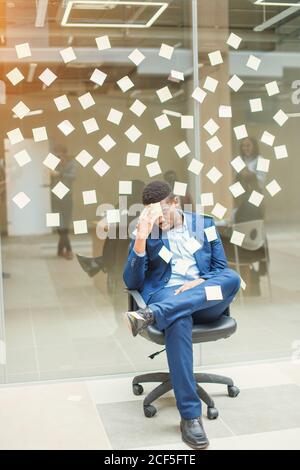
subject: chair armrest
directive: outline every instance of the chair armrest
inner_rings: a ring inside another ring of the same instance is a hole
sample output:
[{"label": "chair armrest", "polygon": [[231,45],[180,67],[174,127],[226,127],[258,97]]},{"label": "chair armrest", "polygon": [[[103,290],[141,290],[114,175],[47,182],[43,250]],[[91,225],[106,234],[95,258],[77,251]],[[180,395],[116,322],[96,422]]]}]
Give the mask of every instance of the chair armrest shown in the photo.
[{"label": "chair armrest", "polygon": [[[129,296],[129,299],[133,301],[139,309],[147,308],[145,307],[147,306],[139,291],[135,290],[134,290],[126,290]],[[134,306],[133,307],[134,309]]]}]

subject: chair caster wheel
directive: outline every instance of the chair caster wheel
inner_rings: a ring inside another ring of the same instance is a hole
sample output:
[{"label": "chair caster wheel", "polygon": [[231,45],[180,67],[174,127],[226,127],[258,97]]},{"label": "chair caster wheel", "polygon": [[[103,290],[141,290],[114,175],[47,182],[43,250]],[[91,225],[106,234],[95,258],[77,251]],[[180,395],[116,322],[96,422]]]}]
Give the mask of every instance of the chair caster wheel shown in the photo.
[{"label": "chair caster wheel", "polygon": [[216,408],[212,407],[208,407],[207,410],[207,418],[210,420],[214,420],[218,418],[219,414],[218,410]]},{"label": "chair caster wheel", "polygon": [[239,388],[235,386],[228,386],[228,396],[233,398],[238,396],[240,392]]},{"label": "chair caster wheel", "polygon": [[154,406],[150,405],[146,405],[145,407],[144,405],[144,413],[146,417],[150,418],[154,416],[157,412],[157,410]]},{"label": "chair caster wheel", "polygon": [[133,384],[132,388],[133,392],[133,394],[137,396],[142,395],[144,390],[142,386],[143,385],[137,384]]}]

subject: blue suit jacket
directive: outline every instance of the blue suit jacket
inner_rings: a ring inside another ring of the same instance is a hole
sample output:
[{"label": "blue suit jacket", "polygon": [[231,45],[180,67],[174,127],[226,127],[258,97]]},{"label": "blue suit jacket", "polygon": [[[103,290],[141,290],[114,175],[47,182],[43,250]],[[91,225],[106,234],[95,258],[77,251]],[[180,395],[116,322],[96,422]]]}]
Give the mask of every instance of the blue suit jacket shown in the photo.
[{"label": "blue suit jacket", "polygon": [[[164,245],[169,249],[169,243],[168,238],[163,238],[160,231],[160,237],[156,239],[148,238],[146,244],[146,252],[145,256],[139,256],[133,251],[134,239],[130,245],[128,259],[124,271],[123,278],[128,289],[133,290],[139,290],[146,303],[147,303],[151,295],[164,287],[171,277],[171,262],[167,263],[158,255],[159,252]],[[212,217],[188,212],[184,212],[184,214],[191,237],[195,237],[200,242],[201,246],[194,254],[200,273],[200,277],[204,279],[208,279],[228,266],[222,243],[219,234],[217,239],[211,242],[208,241],[203,229],[214,226],[214,221]],[[200,229],[196,230],[197,226]]]}]

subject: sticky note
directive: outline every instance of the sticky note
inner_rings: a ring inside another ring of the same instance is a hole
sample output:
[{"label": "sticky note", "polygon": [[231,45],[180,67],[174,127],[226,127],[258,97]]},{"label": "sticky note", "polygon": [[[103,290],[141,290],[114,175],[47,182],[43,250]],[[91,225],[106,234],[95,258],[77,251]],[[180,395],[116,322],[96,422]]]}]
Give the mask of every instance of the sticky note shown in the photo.
[{"label": "sticky note", "polygon": [[245,162],[243,160],[240,156],[238,156],[235,158],[230,162],[232,166],[236,171],[238,173],[243,170],[246,166]]},{"label": "sticky note", "polygon": [[156,161],[150,164],[146,165],[146,168],[150,177],[152,177],[158,175],[162,173],[159,163]]},{"label": "sticky note", "polygon": [[202,103],[207,95],[207,93],[199,87],[197,87],[194,91],[192,95],[192,99],[193,97],[197,102]]},{"label": "sticky note", "polygon": [[129,109],[130,109],[131,113],[132,112],[139,117],[143,114],[147,107],[147,106],[143,104],[140,100],[136,99]]},{"label": "sticky note", "polygon": [[231,118],[232,116],[232,110],[231,106],[223,105],[222,104],[219,108],[219,117],[224,118]]},{"label": "sticky note", "polygon": [[174,81],[184,81],[184,73],[181,72],[176,70],[171,70],[169,78],[169,80],[172,79]]},{"label": "sticky note", "polygon": [[78,221],[73,221],[74,234],[83,234],[88,233],[87,221],[85,220],[76,220]]},{"label": "sticky note", "polygon": [[208,227],[204,229],[204,231],[208,241],[211,242],[219,238],[218,237],[216,230],[216,228],[213,224],[213,226]]},{"label": "sticky note", "polygon": [[157,158],[159,153],[159,145],[152,144],[147,142],[145,152],[145,156],[151,158]]},{"label": "sticky note", "polygon": [[235,49],[238,49],[242,40],[242,38],[234,33],[231,33],[229,36],[229,37],[226,42],[229,46]]},{"label": "sticky note", "polygon": [[235,198],[239,197],[241,194],[245,193],[245,189],[243,187],[240,182],[237,182],[232,185],[229,186],[229,189],[233,196]]},{"label": "sticky note", "polygon": [[202,248],[202,246],[199,242],[198,240],[193,237],[191,238],[189,238],[184,245],[188,251],[192,254],[193,254],[197,251]]},{"label": "sticky note", "polygon": [[127,91],[133,87],[134,87],[134,85],[130,78],[128,76],[124,76],[124,77],[117,81],[117,84],[122,91],[122,92],[126,92]]},{"label": "sticky note", "polygon": [[200,173],[204,165],[201,162],[194,158],[195,159],[192,159],[188,167],[188,171],[189,171],[194,174],[198,176]]},{"label": "sticky note", "polygon": [[218,65],[223,63],[223,59],[220,50],[218,50],[213,52],[212,52],[208,54],[209,59],[212,66]]},{"label": "sticky note", "polygon": [[287,114],[282,110],[279,110],[273,117],[274,121],[281,127],[287,122],[288,118]]},{"label": "sticky note", "polygon": [[177,182],[174,183],[173,194],[179,196],[186,196],[187,184],[180,182],[175,181]]},{"label": "sticky note", "polygon": [[252,192],[248,200],[251,204],[257,207],[260,205],[264,197],[264,195],[259,193],[256,191],[252,191]]},{"label": "sticky note", "polygon": [[82,123],[87,134],[90,134],[99,130],[99,127],[97,122],[95,118],[91,118],[82,122]]},{"label": "sticky note", "polygon": [[16,67],[6,74],[6,76],[8,79],[12,84],[14,86],[21,82],[24,78],[24,76],[17,67]]},{"label": "sticky note", "polygon": [[57,125],[57,126],[62,133],[66,136],[67,136],[72,133],[75,129],[71,122],[69,120],[65,120],[61,122]]},{"label": "sticky note", "polygon": [[242,246],[243,240],[244,242],[245,235],[244,233],[234,230],[233,230],[230,241],[231,243],[236,245],[238,246]]},{"label": "sticky note", "polygon": [[267,131],[264,131],[264,132],[261,138],[261,142],[265,143],[266,145],[273,146],[275,138],[276,137]]},{"label": "sticky note", "polygon": [[230,88],[234,91],[237,92],[242,87],[244,83],[237,75],[233,75],[227,83]]},{"label": "sticky note", "polygon": [[17,144],[18,143],[24,140],[24,138],[19,128],[17,128],[15,129],[8,132],[7,131],[7,135],[11,145]]},{"label": "sticky note", "polygon": [[62,58],[64,62],[64,63],[68,63],[73,61],[76,60],[76,56],[74,51],[72,47],[69,47],[59,51]]},{"label": "sticky note", "polygon": [[222,219],[227,211],[227,208],[220,204],[220,203],[216,203],[214,207],[211,213],[212,213],[212,215],[220,219]]},{"label": "sticky note", "polygon": [[53,171],[54,171],[60,162],[60,160],[58,157],[51,153],[49,153],[43,161],[43,164],[48,168]]},{"label": "sticky note", "polygon": [[92,106],[95,105],[95,102],[91,94],[88,92],[78,97],[78,99],[83,109],[87,109]]},{"label": "sticky note", "polygon": [[136,167],[140,166],[140,154],[138,153],[133,153],[129,152],[128,154],[127,152],[127,156],[126,165],[129,166],[136,166]]},{"label": "sticky note", "polygon": [[265,85],[266,90],[269,96],[273,96],[280,93],[279,86],[278,88],[278,83],[275,81],[273,81],[266,84]]},{"label": "sticky note", "polygon": [[172,95],[168,87],[166,86],[156,91],[156,93],[160,101],[161,102],[163,103],[171,99],[172,99]]},{"label": "sticky note", "polygon": [[170,46],[166,44],[162,43],[161,46],[159,53],[159,56],[169,60],[171,59],[174,52],[174,47]]},{"label": "sticky note", "polygon": [[240,125],[233,128],[237,140],[240,140],[245,138],[248,137],[248,134],[246,126],[243,124],[244,125]]},{"label": "sticky note", "polygon": [[90,190],[88,191],[84,191],[82,192],[83,200],[84,205],[88,205],[97,203],[97,198],[96,191],[94,190]]},{"label": "sticky note", "polygon": [[210,206],[214,205],[214,197],[213,193],[202,193],[200,197],[200,202],[201,206]]},{"label": "sticky note", "polygon": [[145,57],[143,53],[137,49],[136,49],[127,57],[137,66],[139,65],[144,61]]},{"label": "sticky note", "polygon": [[194,116],[190,115],[184,115],[182,116],[181,117],[181,128],[184,129],[194,129]]},{"label": "sticky note", "polygon": [[120,211],[117,209],[113,209],[111,210],[107,210],[106,213],[106,217],[108,224],[120,223]]},{"label": "sticky note", "polygon": [[12,110],[18,118],[23,119],[30,111],[30,110],[26,104],[24,102],[20,101],[19,103],[12,108]]},{"label": "sticky note", "polygon": [[48,68],[46,68],[39,76],[38,78],[47,86],[49,86],[56,80],[57,76]]},{"label": "sticky note", "polygon": [[92,74],[90,78],[90,80],[94,83],[95,83],[100,86],[102,86],[104,82],[108,75],[98,69],[95,69]]},{"label": "sticky note", "polygon": [[53,100],[58,110],[58,111],[62,111],[71,107],[71,105],[66,95],[61,95]]},{"label": "sticky note", "polygon": [[180,159],[184,157],[191,153],[191,151],[186,141],[183,141],[174,147],[176,152]]},{"label": "sticky note", "polygon": [[251,99],[249,100],[251,111],[252,112],[259,112],[263,111],[262,101],[261,98],[257,98],[255,99]]},{"label": "sticky note", "polygon": [[172,266],[172,272],[183,275],[184,276],[187,272],[189,268],[191,265],[191,260],[189,259],[185,259],[181,258],[183,259],[178,259]]},{"label": "sticky note", "polygon": [[62,198],[69,192],[69,188],[63,183],[61,181],[57,183],[51,191],[60,199],[64,199]]},{"label": "sticky note", "polygon": [[223,145],[222,144],[217,136],[215,136],[213,137],[207,141],[206,142],[206,143],[209,148],[213,153],[220,149]]},{"label": "sticky note", "polygon": [[79,163],[84,167],[86,167],[91,160],[93,160],[93,158],[91,154],[85,150],[83,150],[79,152],[75,158],[75,160]]},{"label": "sticky note", "polygon": [[121,121],[123,116],[123,112],[120,111],[113,108],[111,108],[109,114],[107,118],[107,122],[108,121],[117,125],[119,125]]},{"label": "sticky note", "polygon": [[207,301],[222,300],[223,300],[222,290],[220,285],[215,285],[217,286],[205,286],[205,290],[206,296]]},{"label": "sticky note", "polygon": [[266,185],[266,189],[272,197],[277,194],[277,193],[281,191],[281,188],[277,181],[274,178],[270,183]]},{"label": "sticky note", "polygon": [[119,194],[127,195],[132,194],[132,181],[119,181]]},{"label": "sticky note", "polygon": [[253,55],[250,55],[247,62],[246,66],[251,69],[255,71],[257,71],[261,63],[261,59]]},{"label": "sticky note", "polygon": [[172,258],[173,255],[170,250],[168,250],[164,245],[157,254],[168,264]]},{"label": "sticky note", "polygon": [[203,88],[213,93],[214,93],[217,87],[219,82],[215,79],[209,76],[207,76],[204,83]]},{"label": "sticky note", "polygon": [[215,167],[213,167],[206,175],[209,180],[214,184],[223,176],[221,172]]},{"label": "sticky note", "polygon": [[100,159],[93,167],[94,171],[100,176],[102,177],[103,176],[109,171],[110,167],[103,159]]},{"label": "sticky note", "polygon": [[211,135],[213,135],[219,130],[220,126],[211,118],[203,125],[203,128]]},{"label": "sticky note", "polygon": [[161,114],[161,115],[155,118],[155,121],[157,126],[159,130],[162,130],[166,128],[171,126],[171,124],[168,118],[165,114]]},{"label": "sticky note", "polygon": [[257,162],[256,170],[258,171],[267,172],[269,171],[270,161],[269,159],[265,159],[265,158],[259,156]]},{"label": "sticky note", "polygon": [[46,226],[49,227],[59,227],[60,225],[60,214],[58,213],[46,213]]},{"label": "sticky note", "polygon": [[95,38],[96,43],[99,50],[101,51],[106,50],[111,48],[111,46],[109,38],[106,34],[105,36],[103,36]]},{"label": "sticky note", "polygon": [[111,136],[107,134],[106,136],[101,139],[98,143],[106,152],[110,151],[116,144],[116,143],[112,137],[111,139]]},{"label": "sticky note", "polygon": [[47,132],[45,127],[39,127],[37,128],[33,128],[32,130],[34,141],[37,142],[45,141],[48,139]]},{"label": "sticky note", "polygon": [[19,44],[15,46],[16,51],[18,59],[26,58],[31,56],[31,52],[30,47],[28,43],[22,43],[24,44]]},{"label": "sticky note", "polygon": [[134,143],[135,142],[140,138],[142,134],[140,130],[134,125],[132,125],[125,133],[129,140]]},{"label": "sticky note", "polygon": [[23,209],[24,207],[28,205],[31,200],[24,192],[19,192],[19,193],[15,195],[12,199],[12,201],[20,208],[18,209]]},{"label": "sticky note", "polygon": [[282,145],[274,147],[274,150],[276,158],[277,159],[287,158],[288,157],[288,153],[286,145]]},{"label": "sticky note", "polygon": [[31,157],[30,156],[26,150],[22,150],[13,155],[15,156],[14,157],[20,167],[22,167],[27,164],[31,161]]},{"label": "sticky note", "polygon": [[163,216],[162,208],[160,202],[151,204],[151,218],[152,216],[155,220],[156,219],[160,217]]}]

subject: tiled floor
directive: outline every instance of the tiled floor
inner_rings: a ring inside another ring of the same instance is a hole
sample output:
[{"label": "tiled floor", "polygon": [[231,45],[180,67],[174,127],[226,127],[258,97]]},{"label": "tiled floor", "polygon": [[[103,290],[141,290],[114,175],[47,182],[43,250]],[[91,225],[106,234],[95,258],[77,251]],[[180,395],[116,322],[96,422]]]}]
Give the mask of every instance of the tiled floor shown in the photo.
[{"label": "tiled floor", "polygon": [[[124,449],[156,449],[173,450],[188,449],[181,440],[179,428],[179,417],[172,392],[155,403],[159,411],[156,416],[150,419],[144,417],[142,409],[143,396],[133,396],[131,389],[131,376],[125,377],[66,382],[8,386],[0,387],[0,449]],[[205,387],[213,396],[220,413],[218,420],[208,421],[204,414],[204,423],[210,442],[209,450],[268,449],[300,449],[300,364],[292,361],[269,362],[214,369],[208,369],[212,372],[231,376],[242,391],[236,399],[229,398],[226,394],[226,387],[218,385],[206,385]],[[149,383],[144,387],[146,392],[152,389]]]}]

